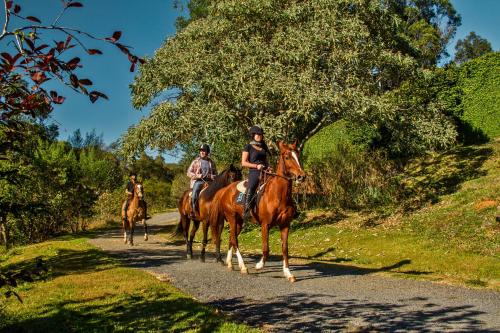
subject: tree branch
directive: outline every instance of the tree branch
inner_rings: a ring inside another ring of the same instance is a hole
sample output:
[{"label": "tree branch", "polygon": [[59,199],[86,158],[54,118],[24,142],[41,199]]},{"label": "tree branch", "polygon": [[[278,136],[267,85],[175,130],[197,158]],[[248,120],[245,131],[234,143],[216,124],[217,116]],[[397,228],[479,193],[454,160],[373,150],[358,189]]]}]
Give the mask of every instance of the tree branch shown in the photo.
[{"label": "tree branch", "polygon": [[304,139],[300,142],[298,150],[301,151],[306,141],[324,127],[324,126],[329,119],[330,118],[327,114],[322,117],[322,118],[310,132],[306,135]]},{"label": "tree branch", "polygon": [[0,36],[0,40],[7,34],[7,30],[10,19],[10,11],[7,7],[7,0],[4,0],[5,18],[5,22],[3,27],[2,32]]}]

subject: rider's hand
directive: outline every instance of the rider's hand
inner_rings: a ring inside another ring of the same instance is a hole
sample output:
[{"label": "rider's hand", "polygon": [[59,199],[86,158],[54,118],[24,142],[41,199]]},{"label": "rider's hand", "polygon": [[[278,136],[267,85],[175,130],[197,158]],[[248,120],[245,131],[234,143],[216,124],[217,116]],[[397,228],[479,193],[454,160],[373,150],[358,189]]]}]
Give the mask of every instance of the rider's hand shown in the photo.
[{"label": "rider's hand", "polygon": [[257,166],[257,170],[261,170],[264,166],[262,164],[258,164]]}]

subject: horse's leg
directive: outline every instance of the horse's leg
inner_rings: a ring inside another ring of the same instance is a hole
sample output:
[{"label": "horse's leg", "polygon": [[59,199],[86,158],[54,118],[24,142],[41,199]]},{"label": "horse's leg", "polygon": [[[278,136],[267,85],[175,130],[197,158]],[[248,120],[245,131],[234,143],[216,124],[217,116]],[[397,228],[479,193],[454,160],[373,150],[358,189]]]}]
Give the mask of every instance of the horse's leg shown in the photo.
[{"label": "horse's leg", "polygon": [[195,235],[199,227],[199,221],[195,220],[193,220],[193,227],[191,230],[188,244],[189,258],[190,259],[192,259],[193,254],[192,250],[192,246]]},{"label": "horse's leg", "polygon": [[125,218],[123,216],[122,221],[122,225],[124,241],[124,244],[127,244],[127,226],[125,222]]},{"label": "horse's leg", "polygon": [[190,218],[186,215],[181,214],[181,218],[183,226],[183,235],[185,240],[186,246],[186,255],[187,259],[191,259],[192,257],[192,251],[190,251],[190,247],[188,233],[189,235],[190,222],[191,222]]},{"label": "horse's leg", "polygon": [[202,262],[205,262],[205,256],[206,248],[208,241],[208,231],[209,225],[207,220],[206,219],[202,221],[203,235],[202,248],[201,252],[200,259]]},{"label": "horse's leg", "polygon": [[146,221],[146,216],[145,214],[143,220],[142,218],[142,223],[144,226],[144,240],[147,241],[148,241],[148,229]]},{"label": "horse's leg", "polygon": [[248,270],[244,262],[241,254],[239,250],[238,241],[238,236],[240,233],[242,229],[242,225],[243,221],[242,220],[240,221],[236,220],[235,225],[236,232],[235,243],[236,254],[238,261],[238,263],[241,273],[246,274],[248,274]]},{"label": "horse's leg", "polygon": [[283,258],[283,268],[284,276],[291,282],[295,282],[296,278],[292,275],[289,268],[288,255],[288,241],[289,225],[288,225],[280,227],[281,233],[282,250]]},{"label": "horse's leg", "polygon": [[216,262],[220,262],[223,263],[222,257],[220,252],[221,238],[224,227],[224,221],[223,221],[216,226],[216,237],[215,241],[216,247]]},{"label": "horse's leg", "polygon": [[264,267],[269,255],[269,226],[267,223],[263,223],[261,226],[262,249],[262,257],[260,261],[256,264],[256,269],[259,270],[263,268]]},{"label": "horse's leg", "polygon": [[135,221],[134,223],[131,219],[131,221],[129,221],[130,235],[130,244],[128,245],[132,246],[134,245],[133,238],[134,231],[135,227]]},{"label": "horse's leg", "polygon": [[124,244],[128,243],[127,242],[127,227],[125,222],[125,218],[127,213],[125,210],[126,200],[122,205],[122,225],[124,240]]}]

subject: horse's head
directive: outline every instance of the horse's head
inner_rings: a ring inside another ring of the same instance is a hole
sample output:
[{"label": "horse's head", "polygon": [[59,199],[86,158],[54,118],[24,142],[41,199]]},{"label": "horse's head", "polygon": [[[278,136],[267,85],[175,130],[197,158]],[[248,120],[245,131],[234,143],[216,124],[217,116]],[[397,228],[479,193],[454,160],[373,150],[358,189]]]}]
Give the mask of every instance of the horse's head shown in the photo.
[{"label": "horse's head", "polygon": [[138,200],[142,200],[144,196],[144,188],[142,184],[142,183],[136,181],[134,185],[134,194],[140,199]]},{"label": "horse's head", "polygon": [[229,175],[230,180],[231,178],[231,182],[238,181],[242,179],[242,174],[241,169],[236,168],[233,164],[231,164],[228,169]]},{"label": "horse's head", "polygon": [[280,151],[280,158],[283,164],[285,176],[290,176],[294,177],[298,181],[303,181],[306,175],[300,164],[299,159],[299,153],[297,149],[296,142],[292,144],[286,144],[281,141],[278,144]]}]

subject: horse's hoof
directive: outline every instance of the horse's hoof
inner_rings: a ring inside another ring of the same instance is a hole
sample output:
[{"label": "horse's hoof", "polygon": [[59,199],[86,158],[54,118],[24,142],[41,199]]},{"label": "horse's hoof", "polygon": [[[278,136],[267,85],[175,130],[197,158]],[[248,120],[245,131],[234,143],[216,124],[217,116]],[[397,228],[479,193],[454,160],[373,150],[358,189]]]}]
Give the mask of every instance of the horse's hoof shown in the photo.
[{"label": "horse's hoof", "polygon": [[144,238],[145,241],[148,241],[148,235],[145,235]]},{"label": "horse's hoof", "polygon": [[296,280],[295,276],[290,276],[289,278],[288,276],[288,281],[292,283],[296,282]]},{"label": "horse's hoof", "polygon": [[255,270],[259,270],[261,269],[265,266],[264,265],[262,262],[258,262],[255,267],[257,269]]},{"label": "horse's hoof", "polygon": [[227,265],[227,269],[230,271],[234,270],[233,269],[233,266],[231,265]]},{"label": "horse's hoof", "polygon": [[188,260],[191,260],[192,259],[192,255],[188,254],[186,255],[188,256],[186,256]]},{"label": "horse's hoof", "polygon": [[202,256],[201,255],[200,260],[202,263],[205,263],[205,258],[206,257]]},{"label": "horse's hoof", "polygon": [[245,267],[240,270],[241,272],[241,274],[248,274],[249,272],[248,273],[248,269],[249,268]]}]

